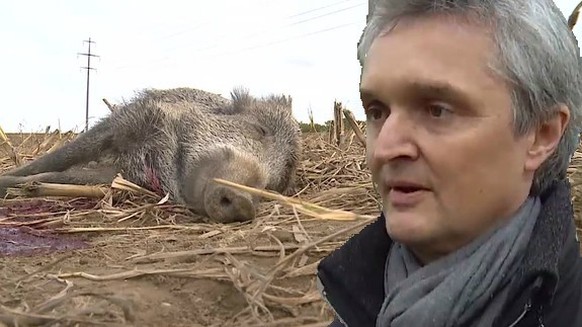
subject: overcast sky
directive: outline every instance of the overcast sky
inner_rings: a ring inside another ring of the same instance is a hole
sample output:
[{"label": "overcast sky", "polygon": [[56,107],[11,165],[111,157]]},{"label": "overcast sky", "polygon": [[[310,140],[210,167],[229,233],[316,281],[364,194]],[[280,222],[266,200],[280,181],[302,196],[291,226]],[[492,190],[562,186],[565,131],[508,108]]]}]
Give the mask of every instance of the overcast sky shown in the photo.
[{"label": "overcast sky", "polygon": [[[91,52],[100,57],[91,59],[90,91],[89,114],[90,125],[110,112],[101,99],[106,98],[112,103],[131,98],[135,91],[144,88],[193,87],[227,95],[234,86],[244,85],[256,96],[276,92],[293,95],[293,111],[298,120],[307,121],[310,107],[317,122],[331,119],[334,98],[339,100],[359,118],[363,119],[358,93],[359,65],[356,58],[356,45],[365,23],[368,0],[202,0],[128,1],[21,0],[0,2],[0,37],[2,44],[0,67],[0,88],[2,95],[0,107],[0,125],[6,132],[39,131],[47,127],[81,131],[85,124],[86,73],[87,57],[77,54],[87,52],[87,40],[90,36],[93,41]],[[576,5],[576,0],[555,0],[567,17]],[[582,23],[574,29],[578,39],[582,34]]]}]

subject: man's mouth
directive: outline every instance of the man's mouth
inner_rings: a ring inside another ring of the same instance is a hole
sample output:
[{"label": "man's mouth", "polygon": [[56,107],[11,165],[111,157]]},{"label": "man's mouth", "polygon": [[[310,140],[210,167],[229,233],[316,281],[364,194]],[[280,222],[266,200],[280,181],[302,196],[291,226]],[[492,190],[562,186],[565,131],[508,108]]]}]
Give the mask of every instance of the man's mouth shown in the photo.
[{"label": "man's mouth", "polygon": [[390,181],[386,183],[386,185],[390,190],[393,190],[404,193],[410,193],[419,191],[428,190],[428,188],[418,183],[411,182],[405,181]]},{"label": "man's mouth", "polygon": [[423,190],[427,190],[421,187],[411,186],[395,186],[395,187],[390,188],[398,192],[407,193],[411,193]]},{"label": "man's mouth", "polygon": [[397,181],[399,182],[390,182],[386,184],[388,191],[387,193],[388,199],[387,199],[393,207],[411,207],[417,205],[421,201],[423,197],[426,193],[425,191],[429,191],[429,188],[416,183]]}]

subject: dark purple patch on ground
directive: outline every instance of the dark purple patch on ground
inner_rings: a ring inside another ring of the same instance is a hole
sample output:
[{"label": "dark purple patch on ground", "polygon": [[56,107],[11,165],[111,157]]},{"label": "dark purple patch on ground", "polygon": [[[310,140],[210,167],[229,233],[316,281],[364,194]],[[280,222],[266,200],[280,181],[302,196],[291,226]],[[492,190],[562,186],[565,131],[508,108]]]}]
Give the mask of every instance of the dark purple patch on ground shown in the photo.
[{"label": "dark purple patch on ground", "polygon": [[17,256],[45,254],[51,252],[84,248],[89,246],[86,242],[81,239],[68,235],[55,235],[44,231],[40,231],[25,227],[0,227],[0,256]]},{"label": "dark purple patch on ground", "polygon": [[99,200],[87,198],[80,198],[65,202],[59,201],[54,201],[42,199],[24,199],[20,201],[8,202],[10,203],[0,207],[0,218],[14,217],[14,221],[23,221],[27,220],[27,216],[41,213],[52,212],[59,212],[69,210],[84,210],[93,208]]}]

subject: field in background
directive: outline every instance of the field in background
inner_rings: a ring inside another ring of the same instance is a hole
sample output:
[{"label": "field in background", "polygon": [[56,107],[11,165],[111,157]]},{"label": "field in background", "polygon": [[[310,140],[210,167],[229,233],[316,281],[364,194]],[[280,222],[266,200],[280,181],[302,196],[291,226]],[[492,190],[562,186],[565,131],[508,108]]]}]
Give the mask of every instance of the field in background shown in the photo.
[{"label": "field in background", "polygon": [[[12,255],[0,258],[0,321],[11,327],[9,319],[18,318],[21,325],[35,326],[58,321],[52,326],[87,326],[91,325],[124,326],[328,326],[332,317],[316,288],[314,276],[317,263],[379,213],[379,204],[365,164],[364,147],[356,133],[341,123],[322,133],[304,132],[304,156],[299,167],[297,193],[293,198],[264,199],[254,223],[223,225],[206,223],[177,206],[128,186],[120,179],[101,197],[42,198],[7,200],[0,205],[0,251],[12,251]],[[47,134],[8,134],[14,149],[0,147],[0,172],[9,169],[18,161],[30,160],[71,140],[76,135],[55,132]],[[573,197],[579,227],[582,207],[582,154],[577,152],[569,170],[574,188]],[[31,244],[42,249],[35,256],[25,244]],[[297,198],[320,207],[297,202]],[[338,135],[343,129],[349,133]]]},{"label": "field in background", "polygon": [[[377,214],[379,206],[364,161],[364,149],[353,133],[342,136],[343,143],[327,141],[331,135],[327,133],[304,133],[305,153],[298,172],[297,198],[325,207],[317,208],[306,204],[264,199],[255,222],[245,224],[219,225],[202,222],[178,206],[169,203],[155,204],[161,199],[115,187],[102,198],[74,197],[7,200],[0,204],[0,280],[0,321],[10,326],[9,319],[19,317],[20,325],[37,326],[53,321],[55,326],[87,326],[100,323],[110,326],[328,326],[331,317],[316,288],[314,276],[317,263]],[[67,142],[76,135],[55,132],[47,134],[8,134],[15,151],[0,147],[0,172],[13,167],[18,160],[30,160]],[[345,213],[328,211],[324,208],[345,210],[365,216],[357,219]],[[34,245],[42,249],[35,256],[25,244]]]},{"label": "field in background", "polygon": [[[331,321],[331,314],[317,291],[314,276],[317,263],[378,215],[380,206],[365,163],[363,139],[357,122],[343,116],[335,103],[335,119],[322,125],[301,124],[304,142],[304,156],[299,167],[297,191],[293,198],[275,198],[267,193],[260,206],[257,219],[251,223],[223,225],[207,223],[183,209],[119,178],[108,187],[61,189],[56,191],[70,193],[67,197],[37,197],[0,200],[0,326],[237,326],[326,327]],[[8,135],[9,142],[3,142],[0,132],[0,173],[58,147],[72,139],[75,134],[45,133]],[[569,169],[578,232],[582,237],[582,152],[577,152]],[[20,190],[30,195],[55,191],[29,184]],[[568,19],[570,29],[576,22],[581,3]]]}]

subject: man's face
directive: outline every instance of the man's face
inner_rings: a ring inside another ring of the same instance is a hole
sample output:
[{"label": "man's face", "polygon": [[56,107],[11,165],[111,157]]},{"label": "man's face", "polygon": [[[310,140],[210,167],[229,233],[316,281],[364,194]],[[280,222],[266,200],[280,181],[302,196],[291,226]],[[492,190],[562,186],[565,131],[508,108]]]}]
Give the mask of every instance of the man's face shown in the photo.
[{"label": "man's face", "polygon": [[437,16],[417,20],[403,21],[389,33],[376,39],[368,53],[361,81],[362,100],[368,119],[368,139],[367,158],[375,181],[378,185],[387,221],[387,230],[393,239],[410,246],[421,260],[428,261],[457,249],[499,221],[507,218],[516,211],[526,198],[530,188],[533,172],[524,168],[532,141],[532,136],[514,137],[511,126],[512,116],[510,92],[506,84],[487,67],[493,57],[493,45],[485,29]]}]

